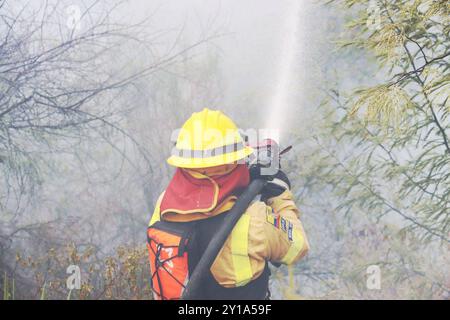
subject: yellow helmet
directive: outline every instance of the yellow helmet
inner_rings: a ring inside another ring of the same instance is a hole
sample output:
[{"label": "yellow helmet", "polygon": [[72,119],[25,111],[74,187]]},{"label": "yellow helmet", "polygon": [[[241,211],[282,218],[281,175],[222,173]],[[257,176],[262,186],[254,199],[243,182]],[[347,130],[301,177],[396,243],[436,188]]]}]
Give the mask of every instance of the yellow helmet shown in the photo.
[{"label": "yellow helmet", "polygon": [[172,151],[172,156],[166,161],[172,166],[184,168],[203,168],[212,167],[235,162],[244,159],[253,153],[253,149],[245,144],[241,136],[237,127],[232,120],[221,112],[205,108],[203,111],[195,113],[188,119],[180,130],[175,148]]}]

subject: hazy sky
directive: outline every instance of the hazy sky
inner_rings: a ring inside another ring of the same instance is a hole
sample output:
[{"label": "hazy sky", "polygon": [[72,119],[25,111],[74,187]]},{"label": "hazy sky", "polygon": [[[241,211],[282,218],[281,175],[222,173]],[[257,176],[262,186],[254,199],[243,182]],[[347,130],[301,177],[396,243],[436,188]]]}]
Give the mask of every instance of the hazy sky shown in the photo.
[{"label": "hazy sky", "polygon": [[[126,20],[137,20],[143,16],[153,14],[152,25],[159,29],[165,29],[186,27],[184,34],[191,42],[201,37],[202,33],[209,33],[215,30],[226,35],[214,40],[214,44],[219,48],[221,69],[224,79],[224,99],[222,108],[231,112],[236,108],[245,108],[246,97],[250,96],[256,99],[253,103],[265,111],[271,103],[280,74],[280,69],[287,55],[283,53],[286,47],[286,39],[298,39],[294,54],[294,63],[288,67],[291,72],[291,88],[289,93],[297,105],[288,108],[296,108],[297,121],[302,118],[302,106],[297,103],[302,100],[303,91],[307,91],[306,84],[314,72],[310,58],[315,39],[314,32],[326,25],[326,20],[320,18],[319,6],[314,1],[300,0],[301,6],[297,32],[295,36],[287,34],[289,20],[295,6],[295,0],[171,0],[161,1],[129,0],[128,5],[129,12],[123,12]],[[171,36],[177,36],[176,31]]]}]

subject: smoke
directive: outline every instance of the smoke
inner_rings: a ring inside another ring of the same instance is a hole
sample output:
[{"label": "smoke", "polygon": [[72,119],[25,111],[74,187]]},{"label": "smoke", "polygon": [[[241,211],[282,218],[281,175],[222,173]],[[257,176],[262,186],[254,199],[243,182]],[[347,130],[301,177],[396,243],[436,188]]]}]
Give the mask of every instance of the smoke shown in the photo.
[{"label": "smoke", "polygon": [[266,114],[265,127],[271,131],[279,131],[281,135],[289,113],[293,105],[292,93],[296,83],[295,78],[296,70],[295,66],[301,53],[299,44],[301,23],[302,17],[302,9],[305,5],[303,0],[292,0],[287,8],[285,24],[281,36],[279,53],[278,58],[275,82],[273,88],[273,93],[268,105]]}]

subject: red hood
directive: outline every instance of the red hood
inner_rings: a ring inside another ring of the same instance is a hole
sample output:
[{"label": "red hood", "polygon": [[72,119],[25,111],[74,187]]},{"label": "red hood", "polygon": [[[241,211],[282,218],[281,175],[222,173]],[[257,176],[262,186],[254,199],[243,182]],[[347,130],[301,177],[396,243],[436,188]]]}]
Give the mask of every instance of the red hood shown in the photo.
[{"label": "red hood", "polygon": [[192,171],[178,168],[167,189],[166,190],[160,206],[161,217],[167,213],[187,214],[192,213],[202,213],[207,215],[212,212],[231,196],[238,196],[248,184],[250,180],[249,171],[246,165],[238,165],[230,172],[223,175],[209,177]]}]

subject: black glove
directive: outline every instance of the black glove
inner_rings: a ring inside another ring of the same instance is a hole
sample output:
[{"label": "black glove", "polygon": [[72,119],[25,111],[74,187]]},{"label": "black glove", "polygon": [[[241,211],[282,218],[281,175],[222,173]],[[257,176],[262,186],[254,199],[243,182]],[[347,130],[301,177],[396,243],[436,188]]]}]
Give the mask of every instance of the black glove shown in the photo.
[{"label": "black glove", "polygon": [[264,202],[270,198],[275,197],[280,195],[287,190],[290,190],[291,186],[290,182],[287,176],[284,172],[280,170],[274,175],[261,175],[261,166],[257,165],[250,166],[250,175],[251,179],[263,179],[268,181],[268,182],[261,192],[261,200]]}]

